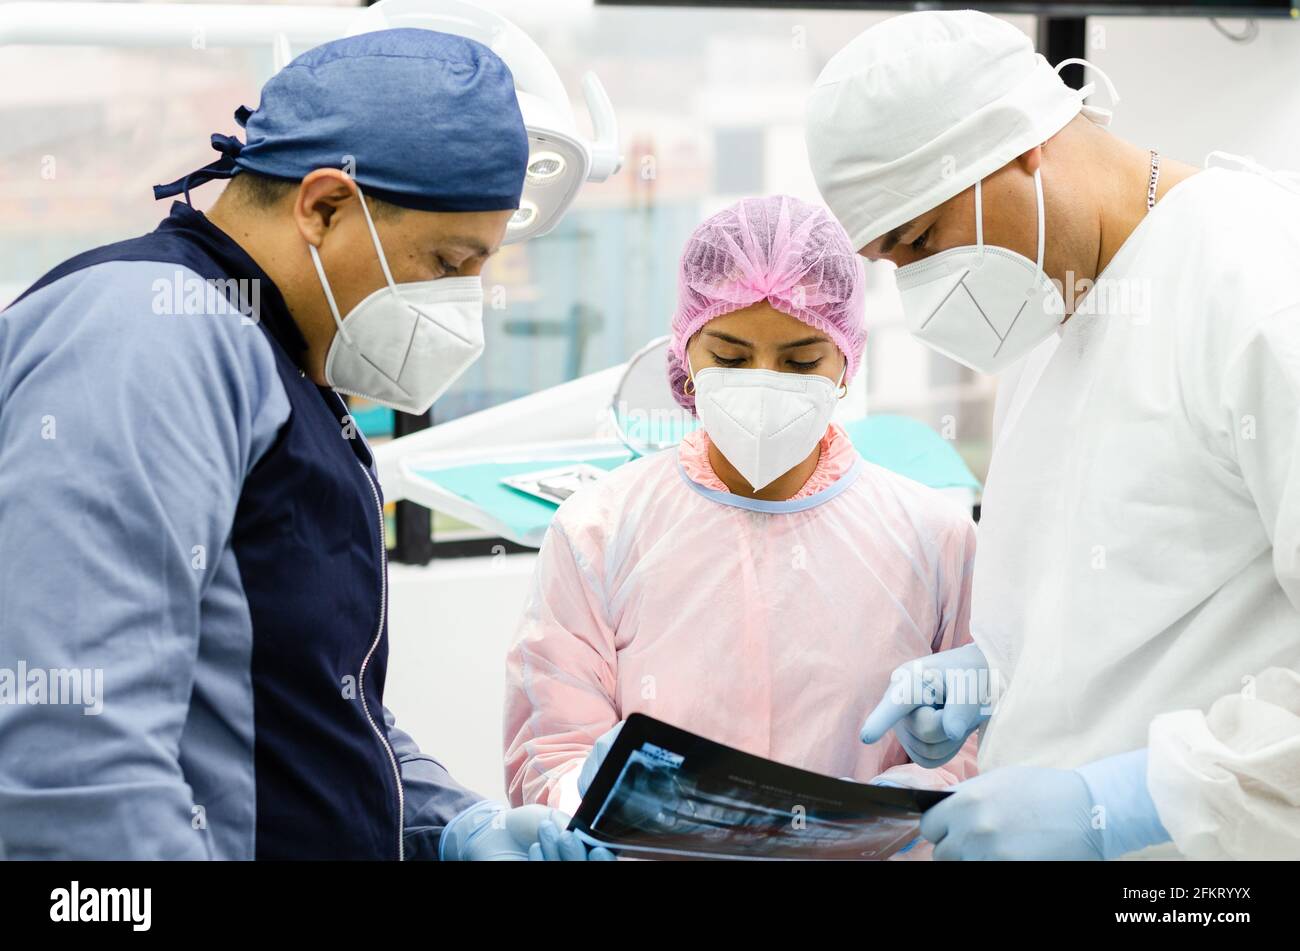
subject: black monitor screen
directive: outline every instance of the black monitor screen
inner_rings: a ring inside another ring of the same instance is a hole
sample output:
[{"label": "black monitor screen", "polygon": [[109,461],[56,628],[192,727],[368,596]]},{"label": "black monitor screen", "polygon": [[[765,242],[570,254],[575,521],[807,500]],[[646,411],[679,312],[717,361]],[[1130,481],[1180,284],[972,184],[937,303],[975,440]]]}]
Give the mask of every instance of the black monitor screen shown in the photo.
[{"label": "black monitor screen", "polygon": [[740,8],[853,10],[977,9],[993,13],[1027,13],[1058,16],[1117,15],[1153,16],[1168,15],[1216,17],[1298,16],[1300,0],[1031,0],[996,2],[980,2],[976,0],[901,2],[897,0],[595,0],[598,5],[621,6],[691,6],[721,8]]}]

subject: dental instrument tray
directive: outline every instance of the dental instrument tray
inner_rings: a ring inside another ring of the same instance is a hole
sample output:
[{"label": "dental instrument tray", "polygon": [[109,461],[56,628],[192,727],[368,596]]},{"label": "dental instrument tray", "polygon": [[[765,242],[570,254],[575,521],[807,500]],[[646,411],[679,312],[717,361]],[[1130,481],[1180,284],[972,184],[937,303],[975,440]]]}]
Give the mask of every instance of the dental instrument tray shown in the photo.
[{"label": "dental instrument tray", "polygon": [[517,491],[552,504],[558,505],[583,486],[591,484],[608,474],[608,470],[586,463],[579,463],[559,467],[508,476],[501,479],[501,483]]},{"label": "dental instrument tray", "polygon": [[584,841],[636,857],[664,859],[811,859],[844,860],[883,859],[911,847],[918,839],[921,814],[951,794],[945,791],[878,786],[830,777],[782,764],[717,743],[636,712],[625,721],[568,828]]}]

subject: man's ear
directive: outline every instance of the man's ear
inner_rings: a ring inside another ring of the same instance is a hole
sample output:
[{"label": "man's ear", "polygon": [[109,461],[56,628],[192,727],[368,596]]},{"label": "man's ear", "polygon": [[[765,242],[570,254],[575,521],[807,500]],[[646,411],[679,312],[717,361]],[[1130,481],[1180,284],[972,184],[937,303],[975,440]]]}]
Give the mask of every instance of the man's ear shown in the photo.
[{"label": "man's ear", "polygon": [[350,177],[339,169],[321,168],[312,171],[302,180],[296,193],[293,209],[294,220],[300,235],[312,246],[319,248],[327,232],[336,222],[336,212],[349,201],[358,200],[358,192]]}]

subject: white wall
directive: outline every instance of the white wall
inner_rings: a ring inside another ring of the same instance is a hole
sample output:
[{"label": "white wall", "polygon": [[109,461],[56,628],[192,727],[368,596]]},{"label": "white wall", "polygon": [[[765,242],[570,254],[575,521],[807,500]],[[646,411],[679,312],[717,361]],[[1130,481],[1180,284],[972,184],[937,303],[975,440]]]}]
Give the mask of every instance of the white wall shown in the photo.
[{"label": "white wall", "polygon": [[[1121,97],[1111,128],[1128,141],[1198,165],[1211,149],[1251,155],[1262,164],[1277,169],[1300,169],[1300,23],[1289,20],[1261,19],[1258,37],[1251,43],[1233,43],[1215,30],[1209,20],[1197,18],[1129,18],[1099,17],[1088,20],[1088,57],[1110,76]],[[1239,33],[1244,21],[1221,21],[1226,28]],[[1105,105],[1103,92],[1090,101]]]},{"label": "white wall", "polygon": [[532,553],[436,562],[427,567],[395,565],[390,568],[390,652],[385,698],[400,727],[413,736],[424,751],[438,758],[461,783],[488,797],[504,798],[502,715],[505,671],[504,658],[518,623],[536,559]]}]

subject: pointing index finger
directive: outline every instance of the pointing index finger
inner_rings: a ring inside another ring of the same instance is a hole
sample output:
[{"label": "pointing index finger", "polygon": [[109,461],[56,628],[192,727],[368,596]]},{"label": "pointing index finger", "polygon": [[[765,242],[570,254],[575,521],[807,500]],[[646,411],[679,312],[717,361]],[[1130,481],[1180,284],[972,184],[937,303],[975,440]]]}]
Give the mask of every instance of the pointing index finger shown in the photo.
[{"label": "pointing index finger", "polygon": [[920,707],[942,703],[942,678],[937,671],[925,667],[921,658],[900,666],[892,673],[890,685],[876,706],[867,717],[860,731],[860,740],[867,744],[878,742],[901,720]]}]

